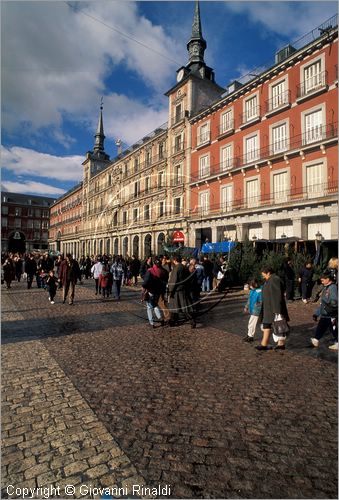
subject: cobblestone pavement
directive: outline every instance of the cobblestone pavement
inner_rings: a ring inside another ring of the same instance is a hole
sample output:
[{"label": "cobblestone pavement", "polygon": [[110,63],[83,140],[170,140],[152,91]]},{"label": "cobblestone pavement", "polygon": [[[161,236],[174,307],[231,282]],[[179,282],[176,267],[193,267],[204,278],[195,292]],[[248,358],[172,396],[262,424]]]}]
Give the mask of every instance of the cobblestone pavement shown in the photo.
[{"label": "cobblestone pavement", "polygon": [[[242,342],[248,318],[241,313],[245,298],[242,292],[232,292],[216,307],[201,318],[202,325],[194,331],[187,325],[171,328],[150,329],[139,301],[140,290],[124,287],[121,302],[96,298],[92,282],[76,288],[75,305],[61,304],[60,292],[53,306],[48,302],[46,292],[38,289],[25,290],[24,284],[13,283],[13,290],[3,292],[2,338],[3,394],[2,426],[3,430],[2,477],[3,497],[8,485],[33,487],[53,485],[63,487],[67,484],[120,487],[136,484],[151,486],[170,485],[172,498],[337,498],[337,354],[327,349],[331,338],[325,338],[320,349],[310,349],[313,306],[295,302],[289,306],[292,330],[285,352],[257,352],[252,345]],[[203,298],[206,304],[214,302],[212,296]],[[79,489],[74,496],[81,496]]]}]

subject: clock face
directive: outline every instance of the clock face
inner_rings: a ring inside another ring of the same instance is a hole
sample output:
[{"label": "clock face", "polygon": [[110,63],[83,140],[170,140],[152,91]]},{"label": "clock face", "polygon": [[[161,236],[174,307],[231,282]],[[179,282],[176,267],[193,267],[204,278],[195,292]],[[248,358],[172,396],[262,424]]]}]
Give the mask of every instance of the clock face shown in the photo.
[{"label": "clock face", "polygon": [[184,69],[181,69],[177,74],[177,80],[178,82],[181,81],[184,76]]}]

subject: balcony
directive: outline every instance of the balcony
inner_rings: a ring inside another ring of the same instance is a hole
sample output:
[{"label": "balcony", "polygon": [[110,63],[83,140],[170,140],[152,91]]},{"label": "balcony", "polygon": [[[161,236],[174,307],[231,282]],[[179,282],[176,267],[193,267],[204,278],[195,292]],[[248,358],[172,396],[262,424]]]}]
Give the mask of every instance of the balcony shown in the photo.
[{"label": "balcony", "polygon": [[223,123],[218,126],[218,134],[217,138],[220,139],[229,135],[233,134],[235,129],[235,124],[234,119],[231,119]]},{"label": "balcony", "polygon": [[184,152],[185,148],[184,142],[182,141],[179,143],[175,144],[175,145],[172,149],[172,155],[175,155]]},{"label": "balcony", "polygon": [[261,119],[261,107],[259,106],[253,106],[240,115],[240,128],[244,128],[260,121]]},{"label": "balcony", "polygon": [[270,116],[283,110],[286,109],[291,106],[291,99],[290,95],[291,95],[289,90],[287,90],[277,95],[272,98],[265,103],[266,107],[266,116]]},{"label": "balcony", "polygon": [[188,112],[184,111],[180,113],[177,113],[171,120],[171,124],[172,126],[176,125],[180,123],[184,120],[187,113]]},{"label": "balcony", "polygon": [[329,88],[327,83],[328,79],[328,71],[324,71],[317,74],[306,80],[297,86],[297,102],[300,102],[307,99],[307,98],[323,92]]},{"label": "balcony", "polygon": [[229,215],[230,212],[237,213],[244,211],[252,210],[253,208],[267,210],[268,207],[276,207],[281,206],[286,207],[309,202],[312,200],[316,203],[320,201],[326,201],[326,197],[336,199],[338,190],[338,181],[329,182],[305,187],[299,187],[288,190],[283,193],[281,192],[268,195],[263,194],[256,197],[232,199],[228,202],[226,208],[224,202],[211,205],[207,213],[205,207],[197,207],[190,211],[190,217],[192,220],[197,219],[202,219],[204,215],[205,217],[217,216],[222,216],[226,211]]},{"label": "balcony", "polygon": [[181,176],[177,176],[179,177],[176,177],[170,180],[170,184],[169,182],[170,187],[175,187],[183,184],[184,180],[183,182],[183,177]]}]

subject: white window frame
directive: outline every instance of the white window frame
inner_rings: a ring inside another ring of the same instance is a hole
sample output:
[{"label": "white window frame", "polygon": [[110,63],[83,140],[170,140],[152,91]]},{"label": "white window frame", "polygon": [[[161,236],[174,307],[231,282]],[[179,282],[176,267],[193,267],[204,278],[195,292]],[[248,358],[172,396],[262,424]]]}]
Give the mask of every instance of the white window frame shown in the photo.
[{"label": "white window frame", "polygon": [[[234,145],[232,141],[220,147],[220,171],[224,172],[232,168],[233,166],[234,158],[233,149]],[[230,151],[230,153],[228,157],[224,158],[224,151],[227,151],[226,150]]]},{"label": "white window frame", "polygon": [[174,136],[174,152],[177,153],[183,151],[184,147],[184,140],[183,132],[181,132],[181,133]]},{"label": "white window frame", "polygon": [[[198,199],[199,207],[199,211],[201,214],[205,214],[209,213],[210,207],[210,190],[205,190],[203,191],[199,191]],[[205,198],[207,202],[206,204],[205,202],[203,207],[202,203],[202,199]]]},{"label": "white window frame", "polygon": [[[301,113],[301,119],[302,141],[303,145],[307,145],[316,142],[320,141],[324,136],[326,137],[326,103],[321,103],[318,105],[313,107],[306,110]],[[306,116],[321,110],[322,116],[322,124],[320,128],[320,135],[319,132],[319,127],[317,133],[317,129],[315,126],[315,140],[310,139],[311,133],[309,136],[309,131],[306,130]]]},{"label": "white window frame", "polygon": [[[251,163],[256,161],[260,159],[260,135],[259,131],[257,131],[252,133],[245,136],[244,135],[243,142],[243,149],[244,153],[245,163]],[[256,154],[250,153],[250,155],[247,151],[247,140],[248,140],[255,137],[257,137],[257,145],[258,147],[253,151],[256,151]]]},{"label": "white window frame", "polygon": [[[245,190],[244,190],[246,198],[246,206],[249,207],[256,207],[260,205],[261,194],[260,191],[260,177],[258,176],[253,176],[246,179],[244,180],[245,186]],[[258,186],[257,195],[253,201],[249,201],[253,199],[252,198],[248,198],[248,184],[255,181],[256,181]]]},{"label": "white window frame", "polygon": [[[275,80],[269,84],[269,107],[268,112],[271,112],[280,108],[288,104],[289,104],[289,96],[288,92],[289,88],[289,83],[288,74],[283,77]],[[274,95],[274,88],[284,83],[284,89],[281,94]]]},{"label": "white window frame", "polygon": [[[233,121],[234,112],[233,107],[231,107],[220,114],[220,134],[222,134],[228,131],[233,130],[234,126]],[[229,115],[227,119],[223,119],[228,115]]]},{"label": "white window frame", "polygon": [[[199,178],[203,178],[209,176],[210,174],[210,157],[209,153],[199,157]],[[202,165],[202,160],[205,160],[203,159],[207,159],[207,165]]]},{"label": "white window frame", "polygon": [[[290,187],[291,183],[290,178],[290,168],[283,168],[285,169],[274,170],[270,172],[270,192],[273,199],[275,203],[279,203],[288,201],[290,193]],[[274,180],[275,176],[279,175],[283,175],[281,174],[286,174],[286,187],[285,191],[283,191],[275,192],[274,187]]]},{"label": "white window frame", "polygon": [[[303,181],[303,190],[307,199],[319,197],[322,194],[326,194],[327,168],[327,160],[325,157],[321,159],[319,158],[312,161],[302,163]],[[307,172],[308,168],[314,167],[319,165],[321,174],[321,181],[317,186],[316,184],[312,186],[307,184]]]},{"label": "white window frame", "polygon": [[[279,153],[287,151],[289,148],[290,137],[289,130],[289,119],[285,119],[278,122],[272,123],[269,128],[270,132],[270,154],[279,154]],[[274,129],[275,129],[284,125],[286,125],[285,126],[286,131],[285,138],[277,142],[274,141]]]},{"label": "white window frame", "polygon": [[[208,143],[210,140],[210,121],[206,121],[198,127],[197,132],[197,146]],[[207,130],[202,130],[205,129]]]},{"label": "white window frame", "polygon": [[[181,212],[183,207],[182,202],[182,197],[178,196],[180,197],[177,197],[173,198],[173,213],[176,214],[180,214]],[[178,198],[180,200],[180,204],[179,211],[176,211],[176,203],[175,203]]]},{"label": "white window frame", "polygon": [[[228,212],[232,211],[234,200],[234,183],[229,183],[220,186],[220,207],[223,212]],[[231,192],[231,199],[229,203],[227,196],[227,201],[224,200],[223,192],[227,191],[226,190]]]},{"label": "white window frame", "polygon": [[[243,99],[243,123],[247,123],[252,121],[255,120],[260,117],[259,108],[260,101],[259,96],[259,92],[256,92]],[[248,109],[248,104],[251,100],[255,99],[256,105],[252,106]],[[254,112],[250,112],[251,108],[252,109],[256,110]]]},{"label": "white window frame", "polygon": [[[309,60],[300,66],[300,82],[302,90],[301,97],[309,95],[315,92],[324,87],[326,83],[325,78],[325,72],[326,68],[325,61],[325,54],[323,53],[319,55],[319,56]],[[305,72],[308,68],[317,64],[320,63],[320,71],[314,76],[312,78],[314,81],[315,85],[312,86],[312,82],[308,82],[306,86]]]}]

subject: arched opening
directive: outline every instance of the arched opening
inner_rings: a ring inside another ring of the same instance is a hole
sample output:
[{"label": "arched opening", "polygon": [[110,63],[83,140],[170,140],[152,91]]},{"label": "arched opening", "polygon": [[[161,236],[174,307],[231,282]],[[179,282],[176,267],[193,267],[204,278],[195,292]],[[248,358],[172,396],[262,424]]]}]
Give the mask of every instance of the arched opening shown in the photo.
[{"label": "arched opening", "polygon": [[95,257],[97,253],[97,247],[96,240],[94,240],[93,243],[93,251]]},{"label": "arched opening", "polygon": [[107,239],[106,242],[106,254],[109,255],[110,253],[110,239]]},{"label": "arched opening", "polygon": [[150,256],[151,256],[151,246],[152,238],[150,234],[148,234],[145,236],[144,245],[144,257],[146,258]]},{"label": "arched opening", "polygon": [[26,239],[24,234],[20,231],[15,231],[9,236],[8,245],[8,250],[9,252],[18,253],[25,253],[26,247]]},{"label": "arched opening", "polygon": [[139,236],[135,236],[133,239],[133,252],[132,252],[137,258],[139,254]]},{"label": "arched opening", "polygon": [[160,233],[158,236],[157,241],[157,253],[158,255],[162,253],[163,251],[163,247],[165,240],[165,235],[164,233]]},{"label": "arched opening", "polygon": [[103,253],[103,240],[101,240],[103,239],[99,240],[99,254],[102,255]]},{"label": "arched opening", "polygon": [[119,241],[118,238],[115,238],[114,243],[114,255],[118,255],[118,245]]},{"label": "arched opening", "polygon": [[123,255],[125,258],[128,254],[128,237],[126,237],[128,236],[124,237],[123,242]]},{"label": "arched opening", "polygon": [[87,243],[87,253],[89,257],[91,254],[91,244],[89,240]]}]

